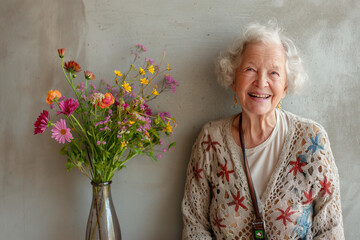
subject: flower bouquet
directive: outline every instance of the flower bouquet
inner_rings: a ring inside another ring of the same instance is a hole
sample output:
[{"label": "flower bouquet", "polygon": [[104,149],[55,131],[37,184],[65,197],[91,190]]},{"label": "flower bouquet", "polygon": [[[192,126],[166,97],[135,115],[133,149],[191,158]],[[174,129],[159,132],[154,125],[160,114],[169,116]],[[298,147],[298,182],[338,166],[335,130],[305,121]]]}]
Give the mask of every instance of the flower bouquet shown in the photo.
[{"label": "flower bouquet", "polygon": [[[159,65],[155,65],[153,59],[145,57],[143,62],[137,65],[142,53],[148,50],[142,45],[138,43],[132,53],[134,59],[127,71],[114,70],[114,79],[112,85],[101,79],[97,88],[93,82],[95,75],[89,71],[84,71],[84,81],[78,83],[76,74],[82,70],[79,64],[74,61],[64,62],[65,49],[58,49],[58,53],[61,60],[61,66],[66,79],[73,91],[75,96],[71,98],[64,97],[59,90],[50,90],[46,99],[51,108],[62,118],[55,122],[50,120],[49,112],[44,110],[36,120],[34,134],[42,133],[51,126],[52,138],[64,145],[59,152],[67,156],[67,171],[75,167],[91,180],[93,187],[93,199],[90,211],[86,233],[86,239],[121,239],[120,229],[110,194],[110,183],[115,173],[123,168],[128,161],[138,155],[146,155],[155,160],[159,159],[162,155],[155,152],[168,152],[176,143],[164,144],[163,137],[171,136],[175,121],[168,112],[160,112],[154,113],[149,104],[165,91],[175,92],[178,83],[170,76],[169,63],[165,69],[160,67],[164,59],[164,54]],[[158,145],[158,149],[153,148]]]},{"label": "flower bouquet", "polygon": [[110,182],[115,172],[125,167],[125,163],[137,155],[146,155],[156,160],[160,158],[162,154],[155,154],[154,145],[163,145],[160,151],[165,152],[175,145],[174,141],[165,147],[161,134],[168,137],[171,133],[176,120],[167,112],[159,112],[154,114],[149,105],[151,101],[156,99],[159,95],[167,90],[174,92],[178,84],[169,74],[171,70],[168,63],[166,68],[162,70],[161,65],[164,55],[159,65],[154,65],[154,61],[150,58],[145,58],[141,66],[136,66],[141,54],[148,50],[142,45],[138,43],[132,53],[134,60],[125,74],[118,70],[114,70],[114,80],[112,85],[101,79],[98,89],[92,82],[95,78],[94,74],[89,71],[84,71],[84,82],[76,82],[76,73],[81,71],[79,64],[74,61],[63,62],[65,49],[58,49],[62,69],[67,81],[75,94],[75,98],[66,98],[57,90],[49,90],[46,101],[52,109],[58,108],[57,115],[64,117],[54,123],[50,121],[49,112],[45,110],[41,113],[34,125],[35,127],[34,134],[42,133],[51,126],[52,138],[64,145],[59,152],[67,156],[67,161],[66,165],[68,170],[76,167],[93,182],[97,183]]}]

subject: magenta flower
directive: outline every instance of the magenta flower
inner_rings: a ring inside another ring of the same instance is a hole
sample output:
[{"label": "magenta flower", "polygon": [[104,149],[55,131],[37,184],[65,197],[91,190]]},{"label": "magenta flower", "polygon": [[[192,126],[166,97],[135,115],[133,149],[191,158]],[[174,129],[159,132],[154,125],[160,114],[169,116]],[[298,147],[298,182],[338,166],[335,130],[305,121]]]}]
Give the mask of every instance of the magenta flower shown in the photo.
[{"label": "magenta flower", "polygon": [[52,133],[51,137],[60,143],[64,144],[65,142],[65,140],[69,142],[71,142],[70,138],[71,139],[73,139],[73,137],[70,131],[70,130],[71,129],[66,127],[66,123],[64,119],[61,119],[53,125],[56,125],[51,129]]},{"label": "magenta flower", "polygon": [[149,116],[151,116],[152,115],[152,111],[148,106],[147,104],[144,104],[145,109],[144,113]]},{"label": "magenta flower", "polygon": [[34,135],[36,134],[43,133],[46,129],[48,125],[49,118],[49,114],[48,111],[44,110],[39,116],[34,124],[35,129],[34,130]]},{"label": "magenta flower", "polygon": [[165,87],[171,89],[171,92],[175,93],[174,92],[176,91],[176,87],[179,86],[178,82],[175,80],[169,75],[165,75]]},{"label": "magenta flower", "polygon": [[66,99],[65,101],[59,102],[59,107],[61,111],[62,112],[56,112],[58,113],[57,115],[61,114],[62,113],[68,116],[69,116],[76,110],[79,105],[78,101],[76,99],[75,101],[72,99]]}]

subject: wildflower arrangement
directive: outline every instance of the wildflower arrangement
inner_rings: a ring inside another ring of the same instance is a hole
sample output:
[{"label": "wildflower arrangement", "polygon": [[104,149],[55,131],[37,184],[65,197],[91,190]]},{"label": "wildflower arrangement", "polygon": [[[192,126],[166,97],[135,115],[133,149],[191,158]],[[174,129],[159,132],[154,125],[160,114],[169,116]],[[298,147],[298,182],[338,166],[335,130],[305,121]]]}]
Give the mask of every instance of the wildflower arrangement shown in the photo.
[{"label": "wildflower arrangement", "polygon": [[[137,155],[146,155],[155,160],[159,159],[162,155],[155,152],[168,152],[176,143],[165,144],[163,138],[171,135],[176,120],[167,112],[154,113],[148,104],[162,93],[168,90],[175,93],[178,83],[171,77],[169,63],[165,69],[160,68],[164,55],[159,65],[155,65],[151,58],[145,58],[141,65],[136,65],[141,57],[140,55],[148,50],[142,45],[138,43],[132,53],[134,59],[128,70],[122,73],[119,69],[114,71],[114,80],[112,85],[101,79],[98,89],[92,82],[95,78],[94,74],[88,70],[84,71],[84,82],[77,82],[76,74],[82,70],[78,63],[74,61],[64,62],[65,49],[58,49],[58,53],[61,60],[61,66],[64,74],[75,95],[74,99],[63,96],[59,90],[49,90],[46,100],[52,110],[59,109],[55,112],[62,117],[56,122],[50,122],[49,112],[45,110],[41,113],[34,124],[34,134],[41,134],[49,127],[52,133],[51,138],[64,145],[59,152],[67,156],[67,161],[66,165],[68,170],[76,167],[93,182],[98,183],[111,181],[116,171],[120,170],[125,167],[125,163]],[[159,150],[154,149],[158,144]]]}]

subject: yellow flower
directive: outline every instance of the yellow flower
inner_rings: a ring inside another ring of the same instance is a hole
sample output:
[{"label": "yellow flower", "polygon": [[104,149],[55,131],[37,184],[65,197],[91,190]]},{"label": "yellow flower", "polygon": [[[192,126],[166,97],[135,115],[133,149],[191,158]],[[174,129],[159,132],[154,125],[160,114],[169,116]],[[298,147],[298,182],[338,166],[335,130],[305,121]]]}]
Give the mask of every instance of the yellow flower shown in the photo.
[{"label": "yellow flower", "polygon": [[131,87],[125,80],[124,82],[121,86],[123,87],[126,92],[131,92]]},{"label": "yellow flower", "polygon": [[121,141],[121,148],[123,148],[127,145],[125,141],[123,141],[125,140]]},{"label": "yellow flower", "polygon": [[145,70],[141,68],[139,70],[139,74],[141,75],[145,75]]},{"label": "yellow flower", "polygon": [[119,76],[122,76],[122,73],[120,71],[116,70],[114,70],[114,72],[117,76],[121,77]]},{"label": "yellow flower", "polygon": [[129,120],[130,125],[131,124],[134,124],[136,122],[134,121]]},{"label": "yellow flower", "polygon": [[150,81],[145,78],[141,78],[143,79],[140,79],[141,84],[147,85],[149,82]]},{"label": "yellow flower", "polygon": [[168,122],[164,130],[162,131],[167,132],[171,133],[173,128],[169,123],[170,122]]},{"label": "yellow flower", "polygon": [[167,64],[167,68],[165,68],[169,71],[173,69],[169,68],[169,64]]},{"label": "yellow flower", "polygon": [[150,65],[148,69],[148,71],[152,74],[153,74],[155,70],[153,66],[154,65]]},{"label": "yellow flower", "polygon": [[153,88],[152,93],[152,94],[156,96],[156,95],[160,95],[159,94],[156,89],[157,88]]}]

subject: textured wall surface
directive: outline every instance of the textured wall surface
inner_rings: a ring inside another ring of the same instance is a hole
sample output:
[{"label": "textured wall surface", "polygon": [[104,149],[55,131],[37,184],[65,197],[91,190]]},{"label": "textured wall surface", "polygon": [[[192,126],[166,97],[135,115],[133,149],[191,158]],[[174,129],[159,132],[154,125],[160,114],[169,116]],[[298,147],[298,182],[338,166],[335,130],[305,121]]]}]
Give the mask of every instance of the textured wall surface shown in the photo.
[{"label": "textured wall surface", "polygon": [[219,88],[215,79],[213,62],[219,51],[224,49],[242,30],[247,23],[254,21],[264,22],[274,17],[293,39],[301,51],[310,80],[302,93],[298,95],[288,95],[283,104],[284,109],[319,122],[327,129],[340,174],[342,201],[345,230],[347,239],[356,239],[360,232],[358,225],[360,194],[360,155],[359,100],[360,51],[359,46],[360,1],[305,0],[301,1],[253,1],[237,0],[220,1],[210,0],[178,1],[160,0],[148,1],[88,0],[84,1],[74,0],[50,1],[1,0],[0,5],[0,123],[1,138],[0,151],[0,239],[14,240],[25,239],[83,239],[91,200],[91,188],[88,180],[76,171],[66,172],[64,157],[58,154],[59,144],[50,138],[50,131],[33,137],[33,123],[42,109],[47,107],[45,101],[48,89],[60,89],[64,94],[71,93],[60,71],[56,49],[62,47],[67,48],[67,57],[78,61],[84,69],[91,69],[98,78],[111,79],[114,69],[127,68],[129,60],[129,48],[138,43],[142,43],[149,48],[148,55],[159,61],[165,49],[166,59],[173,68],[173,76],[181,85],[176,93],[159,99],[154,108],[160,111],[171,108],[178,122],[173,139],[178,142],[176,148],[156,162],[141,157],[130,162],[124,170],[115,176],[112,187],[114,201],[123,233],[123,239],[130,240],[148,239],[153,240],[181,239],[182,224],[180,206],[182,199],[186,168],[192,145],[201,127],[205,122],[237,113],[239,109],[232,108],[232,92]]}]

